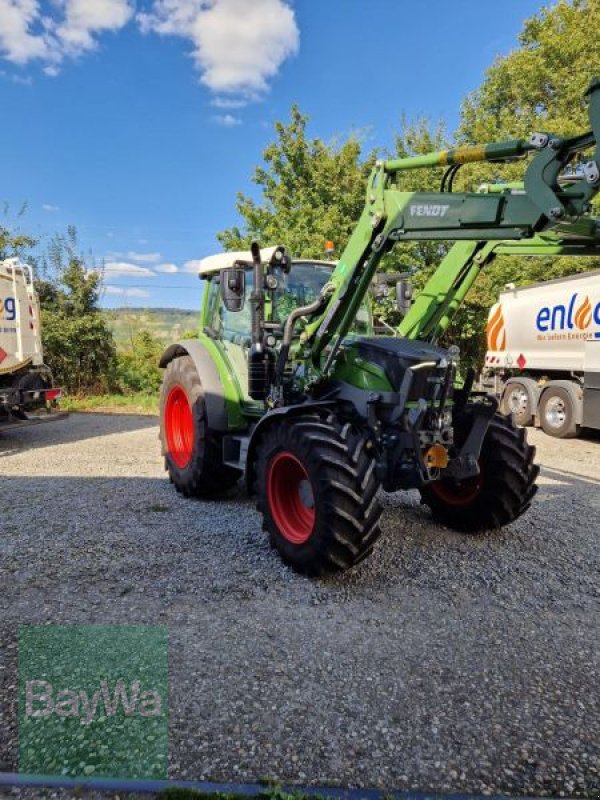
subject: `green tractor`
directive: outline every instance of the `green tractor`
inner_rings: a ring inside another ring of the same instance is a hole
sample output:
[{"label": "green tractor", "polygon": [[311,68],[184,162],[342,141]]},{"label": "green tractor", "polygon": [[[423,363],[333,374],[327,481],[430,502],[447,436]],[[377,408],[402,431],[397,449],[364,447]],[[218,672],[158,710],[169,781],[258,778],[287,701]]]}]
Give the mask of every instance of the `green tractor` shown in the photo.
[{"label": "green tractor", "polygon": [[[587,92],[591,131],[569,139],[538,132],[527,138],[376,163],[368,183],[365,208],[338,263],[291,259],[284,246],[214,256],[201,262],[200,277],[206,281],[199,337],[169,346],[161,360],[164,373],[160,404],[162,449],[171,481],[183,496],[207,498],[221,496],[244,478],[249,492],[255,492],[265,531],[285,562],[304,575],[316,576],[351,568],[369,555],[380,533],[379,490],[417,489],[436,520],[466,534],[507,525],[526,511],[535,495],[538,470],[524,431],[499,412],[496,398],[473,391],[473,371],[458,385],[458,348],[439,346],[439,340],[482,268],[500,253],[570,255],[600,255],[600,221],[592,216],[591,202],[600,188],[600,80],[594,80]],[[456,242],[414,302],[406,275],[399,276],[396,289],[402,322],[393,335],[375,335],[367,295],[382,257],[398,242],[424,239]],[[491,184],[475,192],[453,192],[453,179],[460,166],[472,162],[505,162],[530,156],[522,184]],[[406,192],[401,189],[404,171],[447,166],[439,192]]]}]

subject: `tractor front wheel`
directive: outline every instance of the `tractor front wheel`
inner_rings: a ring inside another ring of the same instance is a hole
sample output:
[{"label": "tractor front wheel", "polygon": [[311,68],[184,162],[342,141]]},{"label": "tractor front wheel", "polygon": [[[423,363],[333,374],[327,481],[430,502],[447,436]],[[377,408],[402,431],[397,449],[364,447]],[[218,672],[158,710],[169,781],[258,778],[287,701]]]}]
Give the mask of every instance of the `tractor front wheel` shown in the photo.
[{"label": "tractor front wheel", "polygon": [[376,495],[380,484],[374,473],[375,461],[370,454],[368,440],[348,424],[340,424],[333,415],[303,415],[272,423],[259,443],[256,468],[258,508],[263,517],[263,528],[286,564],[304,575],[317,576],[349,569],[368,556],[380,534],[379,523],[381,509]]},{"label": "tractor front wheel", "polygon": [[221,495],[234,486],[240,478],[240,472],[223,464],[220,436],[209,428],[201,380],[191,357],[183,356],[175,359],[168,364],[164,374],[160,397],[160,435],[165,464],[171,480],[178,492],[187,497],[211,497]]},{"label": "tractor front wheel", "polygon": [[527,510],[537,490],[536,481],[540,468],[534,464],[535,448],[527,444],[525,429],[517,427],[511,416],[496,413],[491,421],[482,446],[479,462],[480,472],[478,476],[464,480],[443,479],[428,484],[421,489],[421,501],[430,507],[434,518],[451,528],[465,533],[475,533],[486,529],[499,528],[515,520]]}]

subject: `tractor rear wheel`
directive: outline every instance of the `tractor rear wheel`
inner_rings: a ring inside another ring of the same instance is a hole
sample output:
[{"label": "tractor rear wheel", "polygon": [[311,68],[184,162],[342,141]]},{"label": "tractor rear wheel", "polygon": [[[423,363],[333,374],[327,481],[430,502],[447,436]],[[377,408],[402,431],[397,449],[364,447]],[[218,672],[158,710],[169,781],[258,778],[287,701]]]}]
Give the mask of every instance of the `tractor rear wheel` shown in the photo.
[{"label": "tractor rear wheel", "polygon": [[284,562],[300,573],[311,576],[319,576],[349,569],[369,555],[380,533],[379,520],[381,509],[377,496],[379,481],[375,475],[375,465],[366,437],[349,424],[343,425],[332,415],[314,414],[284,419],[271,425],[259,443],[256,468],[258,508],[263,517],[263,528],[269,535],[272,546],[277,549]]},{"label": "tractor rear wheel", "polygon": [[187,497],[209,497],[221,495],[234,486],[240,478],[240,472],[225,465],[222,459],[220,436],[209,428],[201,380],[193,361],[189,356],[182,356],[171,361],[166,367],[160,394],[160,434],[162,449],[165,459],[165,466],[177,491]]},{"label": "tractor rear wheel", "polygon": [[475,533],[482,530],[502,527],[516,519],[528,509],[537,490],[536,481],[540,468],[534,464],[535,448],[527,444],[525,429],[517,427],[511,416],[496,413],[492,419],[483,442],[479,462],[480,472],[478,476],[461,481],[449,479],[434,481],[421,489],[421,501],[430,507],[434,518],[451,528],[465,533]]}]

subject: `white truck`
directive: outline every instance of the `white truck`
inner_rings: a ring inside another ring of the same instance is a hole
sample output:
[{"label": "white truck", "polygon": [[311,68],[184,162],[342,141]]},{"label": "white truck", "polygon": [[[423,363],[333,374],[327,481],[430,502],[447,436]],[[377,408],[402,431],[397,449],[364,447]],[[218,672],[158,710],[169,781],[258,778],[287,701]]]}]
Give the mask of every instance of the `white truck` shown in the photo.
[{"label": "white truck", "polygon": [[490,312],[487,325],[487,349],[484,368],[484,385],[495,392],[505,413],[513,413],[517,422],[522,425],[539,425],[549,435],[561,438],[577,436],[582,427],[600,430],[600,269],[520,288],[508,285]]},{"label": "white truck", "polygon": [[0,429],[6,425],[25,424],[47,418],[46,412],[53,411],[61,394],[61,389],[54,387],[50,370],[44,363],[41,339],[39,301],[34,285],[31,267],[14,258],[0,261]]}]

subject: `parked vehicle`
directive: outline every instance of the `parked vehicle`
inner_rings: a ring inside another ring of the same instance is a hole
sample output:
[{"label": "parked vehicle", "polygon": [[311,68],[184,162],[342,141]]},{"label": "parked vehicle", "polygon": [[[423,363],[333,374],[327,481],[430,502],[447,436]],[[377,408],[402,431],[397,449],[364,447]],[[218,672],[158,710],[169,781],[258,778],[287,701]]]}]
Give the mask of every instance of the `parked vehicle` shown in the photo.
[{"label": "parked vehicle", "polygon": [[[62,391],[53,385],[52,374],[44,362],[41,338],[39,301],[35,290],[31,267],[14,259],[0,261],[0,428],[9,425],[29,423],[40,419],[40,412],[53,412]],[[41,418],[49,417],[44,413]]]},{"label": "parked vehicle", "polygon": [[[438,522],[468,534],[510,524],[528,509],[536,492],[535,450],[510,415],[501,414],[495,397],[473,391],[473,370],[457,381],[458,347],[438,344],[469,290],[488,262],[506,250],[600,255],[600,220],[592,215],[592,201],[600,190],[600,78],[593,81],[587,93],[591,130],[569,139],[536,132],[528,138],[376,162],[368,181],[365,207],[335,267],[292,260],[283,245],[262,251],[255,241],[248,252],[222,254],[200,265],[206,285],[198,339],[175,342],[164,352],[159,365],[165,369],[160,399],[162,452],[173,487],[185,496],[217,497],[242,479],[255,494],[265,530],[284,561],[299,572],[313,576],[349,569],[369,556],[380,533],[379,491],[416,488]],[[383,256],[399,241],[455,241],[414,301],[406,277],[399,277],[396,288],[397,306],[404,319],[391,337],[357,330],[360,311]],[[483,192],[454,192],[453,177],[464,164],[521,158],[531,156],[520,184],[490,184]],[[407,171],[446,167],[439,191],[407,191],[403,178]],[[594,147],[593,156],[568,183],[560,177],[579,154]]]},{"label": "parked vehicle", "polygon": [[487,352],[485,360],[485,373],[505,412],[511,412],[520,425],[539,425],[549,435],[561,438],[577,436],[582,427],[600,429],[600,270],[518,288],[508,286],[490,312],[487,328]]}]

